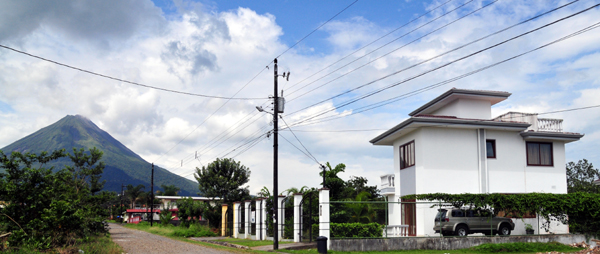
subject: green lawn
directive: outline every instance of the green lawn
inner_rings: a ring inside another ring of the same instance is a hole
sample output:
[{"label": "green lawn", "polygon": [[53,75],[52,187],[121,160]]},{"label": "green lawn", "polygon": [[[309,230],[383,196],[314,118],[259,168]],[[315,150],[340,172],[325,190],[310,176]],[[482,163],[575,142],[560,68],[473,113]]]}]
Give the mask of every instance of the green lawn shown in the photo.
[{"label": "green lawn", "polygon": [[25,253],[29,254],[56,253],[76,253],[80,250],[87,254],[120,254],[124,253],[123,249],[119,245],[115,243],[111,240],[110,236],[98,236],[92,237],[86,242],[79,241],[75,244],[73,246],[49,250],[46,250],[42,252],[36,250],[24,249],[12,249],[1,251],[0,252],[4,253],[17,254]]}]

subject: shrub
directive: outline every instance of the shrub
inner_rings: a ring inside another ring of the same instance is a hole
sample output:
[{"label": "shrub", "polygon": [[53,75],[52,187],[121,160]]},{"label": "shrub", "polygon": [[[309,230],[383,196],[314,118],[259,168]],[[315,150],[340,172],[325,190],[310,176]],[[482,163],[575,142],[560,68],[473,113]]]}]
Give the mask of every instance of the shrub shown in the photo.
[{"label": "shrub", "polygon": [[[382,237],[384,225],[376,223],[330,223],[330,237],[345,238],[351,237],[355,238],[364,237]],[[318,236],[319,229],[317,224],[313,224],[312,227],[313,232],[313,236]]]},{"label": "shrub", "polygon": [[196,223],[192,223],[189,227],[183,227],[185,226],[177,227],[173,233],[174,236],[187,237],[210,237],[217,236],[216,234],[212,232],[208,226],[206,226],[200,225]]}]

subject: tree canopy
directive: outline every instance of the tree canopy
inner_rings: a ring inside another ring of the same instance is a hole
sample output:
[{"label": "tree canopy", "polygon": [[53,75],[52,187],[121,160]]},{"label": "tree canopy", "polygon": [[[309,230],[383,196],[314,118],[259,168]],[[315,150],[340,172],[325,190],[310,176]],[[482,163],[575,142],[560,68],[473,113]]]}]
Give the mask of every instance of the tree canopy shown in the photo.
[{"label": "tree canopy", "polygon": [[217,158],[217,159],[206,166],[196,169],[195,177],[199,184],[199,190],[204,196],[211,197],[220,197],[224,202],[237,201],[249,198],[249,193],[248,186],[243,186],[249,182],[250,173],[251,173],[250,169],[235,160],[226,158],[222,159]]},{"label": "tree canopy", "polygon": [[[98,180],[102,174],[104,166],[99,161],[102,156],[102,152],[96,149],[91,149],[88,154],[83,150],[75,150],[73,155],[66,154],[64,149],[50,153],[42,152],[38,154],[13,152],[9,157],[0,150],[0,168],[6,169],[6,173],[0,173],[0,200],[4,201],[5,206],[0,212],[0,232],[11,232],[8,241],[10,246],[42,250],[71,244],[79,238],[86,238],[92,235],[107,232],[107,226],[105,219],[109,215],[108,202],[117,195],[112,192],[101,192],[91,195],[102,187]],[[68,156],[71,160],[74,166],[69,166],[54,172],[52,168],[45,168],[46,163]]]},{"label": "tree canopy", "polygon": [[161,189],[162,187],[163,191],[158,190],[157,193],[158,195],[167,196],[177,196],[179,191],[180,191],[180,188],[179,188],[174,185],[161,185]]},{"label": "tree canopy", "polygon": [[567,163],[566,167],[567,177],[567,183],[568,193],[581,192],[596,193],[600,193],[600,186],[594,184],[594,181],[600,178],[600,171],[594,168],[592,164],[587,161],[587,159],[583,159],[578,161],[577,163],[571,162]]}]

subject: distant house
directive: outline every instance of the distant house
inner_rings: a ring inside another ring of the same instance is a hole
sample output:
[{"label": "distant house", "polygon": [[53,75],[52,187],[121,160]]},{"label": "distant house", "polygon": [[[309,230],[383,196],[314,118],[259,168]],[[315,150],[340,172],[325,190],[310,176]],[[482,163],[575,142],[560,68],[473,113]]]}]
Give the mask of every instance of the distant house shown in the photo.
[{"label": "distant house", "polygon": [[[159,216],[161,209],[169,209],[173,214],[171,215],[175,216],[174,221],[180,220],[177,215],[179,210],[177,207],[176,201],[189,197],[175,196],[155,196],[155,198],[161,200],[161,204],[155,204],[153,210],[149,208],[136,206],[136,209],[127,209],[126,212],[125,220],[128,223],[134,223],[136,224],[144,220],[149,220],[148,217],[152,211],[154,213],[152,217],[154,221],[158,221],[160,217]],[[195,197],[191,197],[194,201],[199,202],[207,202],[214,206],[214,200],[219,200],[219,198]],[[198,219],[202,220],[202,217]]]},{"label": "distant house", "polygon": [[[372,145],[393,146],[394,166],[394,174],[382,176],[381,193],[391,201],[400,201],[402,196],[410,194],[443,193],[529,193],[533,192],[554,193],[567,193],[565,162],[565,144],[579,140],[584,135],[562,131],[562,119],[538,118],[537,114],[511,112],[492,118],[491,113],[492,106],[507,99],[511,94],[507,92],[468,90],[453,88],[420,107],[409,114],[409,118],[371,140]],[[408,235],[417,236],[434,235],[433,225],[437,208],[430,208],[431,204],[389,205],[389,225],[408,225]],[[551,229],[553,233],[568,233],[568,226],[554,223]],[[514,234],[524,234],[523,221],[513,219],[516,225]],[[526,222],[537,226],[537,219],[525,219]]]}]

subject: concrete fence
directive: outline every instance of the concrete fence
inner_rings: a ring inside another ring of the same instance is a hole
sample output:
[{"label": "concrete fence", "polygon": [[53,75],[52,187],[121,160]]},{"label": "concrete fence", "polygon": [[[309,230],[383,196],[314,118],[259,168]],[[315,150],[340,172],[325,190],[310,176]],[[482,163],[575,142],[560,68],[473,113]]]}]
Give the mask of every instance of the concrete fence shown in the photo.
[{"label": "concrete fence", "polygon": [[[330,239],[329,242],[330,249],[336,251],[379,251],[424,249],[431,250],[452,250],[468,248],[486,243],[534,242],[559,242],[564,244],[579,243],[583,241],[587,242],[585,235],[566,234],[556,235],[538,235],[520,236],[498,237],[407,237],[389,238],[367,239]],[[594,246],[595,242],[591,242],[592,246]]]}]

